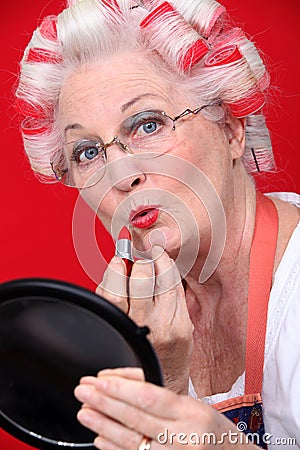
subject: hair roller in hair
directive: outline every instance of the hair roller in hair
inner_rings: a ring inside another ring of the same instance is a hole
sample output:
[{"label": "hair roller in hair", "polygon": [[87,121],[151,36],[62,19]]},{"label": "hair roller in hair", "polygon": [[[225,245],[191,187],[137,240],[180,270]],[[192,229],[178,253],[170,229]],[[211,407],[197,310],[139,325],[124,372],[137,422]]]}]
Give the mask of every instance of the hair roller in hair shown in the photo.
[{"label": "hair roller in hair", "polygon": [[110,10],[121,12],[120,7],[116,0],[102,0],[102,2],[106,7],[112,9]]},{"label": "hair roller in hair", "polygon": [[257,85],[249,92],[248,92],[246,96],[240,99],[233,103],[226,103],[232,114],[237,118],[241,118],[255,113],[263,107],[265,103],[265,99],[264,95],[261,91]]},{"label": "hair roller in hair", "polygon": [[27,56],[25,61],[28,63],[52,63],[52,64],[61,62],[62,61],[62,57],[57,53],[47,49],[39,48],[34,47],[29,49]]},{"label": "hair roller in hair", "polygon": [[206,67],[219,66],[236,62],[241,60],[243,57],[240,52],[237,46],[235,45],[228,45],[215,50],[207,55],[204,62]]},{"label": "hair roller in hair", "polygon": [[171,3],[201,36],[210,41],[220,32],[223,22],[223,18],[226,12],[226,8],[215,0],[196,0],[192,1],[180,0],[171,0]]},{"label": "hair roller in hair", "polygon": [[223,47],[229,45],[236,45],[240,46],[247,39],[242,29],[240,28],[235,27],[225,31],[214,41],[214,47],[216,48]]},{"label": "hair roller in hair", "polygon": [[30,103],[26,101],[22,98],[18,97],[15,102],[14,105],[16,111],[24,116],[29,116],[33,118],[39,119],[45,117],[45,114],[43,110],[39,105],[35,105],[35,106]]},{"label": "hair roller in hair", "polygon": [[22,122],[21,127],[21,128],[23,135],[28,136],[33,136],[42,134],[48,131],[49,127],[47,123],[35,118],[29,117]]},{"label": "hair roller in hair", "polygon": [[175,65],[180,70],[186,71],[192,67],[202,59],[208,51],[207,45],[193,28],[168,2],[164,2],[150,12],[140,24],[140,26],[149,41],[151,46],[156,49],[167,62]]},{"label": "hair roller in hair", "polygon": [[39,31],[42,37],[49,40],[53,42],[57,42],[57,35],[56,20],[57,20],[56,16],[46,16],[43,20],[39,28]]},{"label": "hair roller in hair", "polygon": [[[199,32],[205,37],[210,41],[211,41],[218,35],[222,28],[223,24],[223,17],[225,16],[226,10],[224,6],[219,4],[217,4],[217,5],[213,11],[207,23],[203,27],[203,29]],[[218,2],[213,2],[216,3]]]},{"label": "hair roller in hair", "polygon": [[268,88],[270,80],[269,75],[258,51],[253,42],[248,39],[243,31],[239,28],[234,28],[229,30],[224,33],[214,41],[214,48],[222,47],[228,45],[236,45],[238,48],[240,53],[246,60],[249,66],[257,81],[257,84],[260,90],[263,91]]},{"label": "hair roller in hair", "polygon": [[270,76],[268,72],[266,70],[260,79],[259,78],[257,84],[261,91],[263,91],[267,89],[270,83]]},{"label": "hair roller in hair", "polygon": [[275,169],[276,167],[273,154],[271,140],[264,116],[260,114],[247,116],[245,129],[246,145],[244,154],[242,159],[248,173],[259,171],[270,171]]}]

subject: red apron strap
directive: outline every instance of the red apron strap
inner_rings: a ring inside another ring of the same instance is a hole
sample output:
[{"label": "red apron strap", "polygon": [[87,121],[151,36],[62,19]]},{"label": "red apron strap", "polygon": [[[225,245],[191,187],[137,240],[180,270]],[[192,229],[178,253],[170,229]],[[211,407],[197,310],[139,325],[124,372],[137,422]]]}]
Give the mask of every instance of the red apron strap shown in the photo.
[{"label": "red apron strap", "polygon": [[250,256],[249,284],[248,293],[248,315],[247,332],[246,355],[245,390],[245,394],[262,393],[262,388],[265,341],[267,321],[268,303],[271,288],[278,230],[278,217],[276,208],[274,204],[270,199],[258,192],[256,194],[256,216],[254,233]]}]

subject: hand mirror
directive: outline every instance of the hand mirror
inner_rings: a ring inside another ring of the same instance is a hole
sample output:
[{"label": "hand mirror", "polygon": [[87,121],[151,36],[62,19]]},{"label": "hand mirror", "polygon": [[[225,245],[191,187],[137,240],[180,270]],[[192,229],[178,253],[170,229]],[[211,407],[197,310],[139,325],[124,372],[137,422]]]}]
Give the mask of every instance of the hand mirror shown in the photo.
[{"label": "hand mirror", "polygon": [[149,331],[147,327],[139,327],[119,309],[101,297],[83,288],[63,282],[45,279],[22,279],[0,285],[0,427],[23,442],[41,450],[62,448],[83,449],[95,449],[93,442],[95,435],[78,423],[76,416],[81,404],[73,396],[73,390],[83,375],[95,375],[101,369],[133,366],[143,368],[146,380],[159,385],[163,384],[162,376],[158,360],[152,347],[146,336]]}]

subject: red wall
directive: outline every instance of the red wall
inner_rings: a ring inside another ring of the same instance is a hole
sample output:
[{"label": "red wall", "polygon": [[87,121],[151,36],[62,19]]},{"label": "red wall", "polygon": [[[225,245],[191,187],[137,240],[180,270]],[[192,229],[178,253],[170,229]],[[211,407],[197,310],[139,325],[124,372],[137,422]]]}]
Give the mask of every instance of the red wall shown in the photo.
[{"label": "red wall", "polygon": [[[56,185],[52,186],[40,184],[32,175],[22,149],[21,141],[11,106],[11,92],[22,51],[37,23],[37,19],[59,11],[62,2],[58,0],[47,1],[43,0],[25,1],[17,2],[1,1],[0,53],[1,119],[1,195],[0,247],[1,255],[0,282],[22,277],[49,277],[74,282],[94,290],[94,283],[85,273],[78,261],[73,247],[71,229],[73,208],[76,198],[76,192]],[[287,0],[283,2],[271,0],[254,0],[248,1],[224,0],[232,15],[250,34],[255,36],[255,41],[267,56],[270,69],[272,82],[275,87],[273,98],[273,107],[268,110],[268,121],[272,134],[275,153],[279,169],[279,174],[266,176],[258,183],[266,190],[295,190],[300,192],[299,119],[300,115],[299,50],[298,22],[300,11],[300,0]],[[108,259],[113,253],[111,241],[107,234],[103,234],[101,226],[96,224],[96,232],[102,250]],[[20,450],[28,447],[0,432],[0,450]],[[82,236],[85,236],[86,229],[82,227]],[[96,258],[94,272],[98,272]],[[91,218],[87,209],[84,214]],[[99,278],[102,272],[99,266]]]}]

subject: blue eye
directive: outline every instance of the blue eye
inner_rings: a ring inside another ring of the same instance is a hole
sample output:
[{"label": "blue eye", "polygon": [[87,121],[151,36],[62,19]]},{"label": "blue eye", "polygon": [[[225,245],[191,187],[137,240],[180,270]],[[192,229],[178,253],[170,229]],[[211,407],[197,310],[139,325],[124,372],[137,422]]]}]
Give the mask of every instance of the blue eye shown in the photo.
[{"label": "blue eye", "polygon": [[84,159],[90,160],[94,159],[99,153],[99,149],[97,147],[93,146],[92,146],[90,147],[89,147],[83,151],[81,153],[79,156],[79,160],[82,161],[86,160]]},{"label": "blue eye", "polygon": [[77,144],[74,148],[72,153],[71,160],[72,160],[79,164],[80,163],[85,163],[90,162],[99,156],[104,156],[104,152],[102,148],[100,143],[97,141],[87,141],[83,140],[85,141],[77,142]]},{"label": "blue eye", "polygon": [[160,135],[166,127],[168,119],[164,116],[160,110],[146,110],[137,113],[125,119],[120,126],[120,132],[118,135],[124,137],[124,141],[131,142],[136,139],[144,141],[144,138]]},{"label": "blue eye", "polygon": [[155,122],[148,122],[142,125],[142,127],[143,131],[147,134],[150,134],[156,131],[157,129],[157,123]]}]

